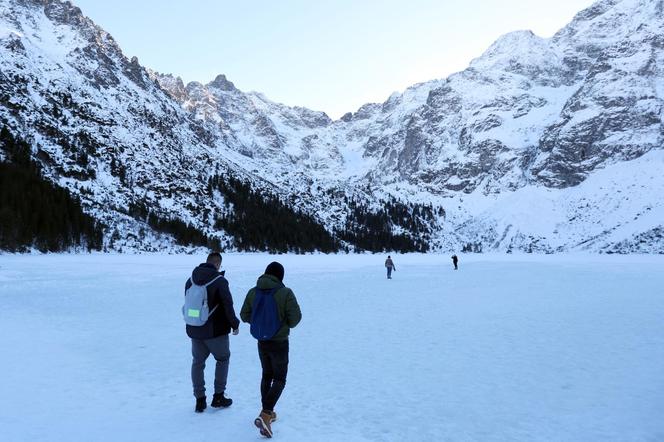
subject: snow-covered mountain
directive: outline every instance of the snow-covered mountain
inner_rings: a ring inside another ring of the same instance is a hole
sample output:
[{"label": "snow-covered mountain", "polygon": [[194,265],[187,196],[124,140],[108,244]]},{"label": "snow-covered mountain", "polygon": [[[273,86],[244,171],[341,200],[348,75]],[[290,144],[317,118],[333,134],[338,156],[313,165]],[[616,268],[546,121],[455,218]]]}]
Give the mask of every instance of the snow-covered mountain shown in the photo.
[{"label": "snow-covered mountain", "polygon": [[255,187],[280,192],[270,181],[253,176],[253,161],[227,147],[225,132],[218,131],[216,125],[196,120],[156,84],[136,59],[127,59],[110,35],[98,27],[69,2],[17,0],[0,0],[0,119],[11,131],[32,142],[35,156],[43,165],[48,177],[81,197],[86,208],[106,225],[107,244],[110,248],[121,249],[158,250],[175,248],[172,237],[157,232],[131,212],[132,205],[144,206],[164,219],[177,218],[232,247],[233,237],[213,227],[215,214],[224,210],[224,200],[208,196],[208,178],[214,174],[229,174],[251,181]]},{"label": "snow-covered mountain", "polygon": [[[334,122],[322,112],[274,103],[261,94],[240,92],[223,74],[207,85],[194,82],[186,85],[178,78],[144,69],[136,59],[128,60],[110,37],[69,3],[52,0],[0,0],[0,118],[15,132],[33,140],[40,148],[35,154],[47,167],[52,179],[80,194],[86,207],[109,226],[107,231],[123,244],[140,249],[165,248],[170,238],[152,231],[126,209],[138,200],[168,216],[175,216],[230,244],[230,234],[213,226],[212,219],[224,208],[223,195],[204,195],[209,176],[227,172],[251,181],[253,186],[280,194],[295,209],[310,214],[331,232],[348,224],[350,197],[376,209],[389,197],[445,209],[436,220],[425,219],[433,247],[445,249],[553,251],[571,250],[664,252],[664,166],[664,0],[599,0],[551,38],[543,39],[526,30],[503,35],[465,70],[446,78],[416,85],[380,104],[368,104]],[[393,226],[396,232],[408,231],[406,224]],[[88,163],[80,158],[84,149]]]}]

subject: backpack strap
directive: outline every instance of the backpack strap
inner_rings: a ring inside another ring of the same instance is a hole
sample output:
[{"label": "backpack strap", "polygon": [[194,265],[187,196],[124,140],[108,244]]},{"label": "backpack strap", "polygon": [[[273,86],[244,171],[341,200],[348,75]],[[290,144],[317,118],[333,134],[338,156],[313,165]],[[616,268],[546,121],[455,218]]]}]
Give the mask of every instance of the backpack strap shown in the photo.
[{"label": "backpack strap", "polygon": [[[220,278],[224,276],[223,275],[219,275],[213,279],[206,284],[203,285],[206,289],[212,284]],[[208,314],[208,317],[212,315],[212,314],[217,308],[220,304],[219,302]],[[207,304],[207,295],[204,300],[205,300],[205,304]],[[193,285],[193,281],[192,279],[192,283]]]},{"label": "backpack strap", "polygon": [[271,288],[272,289],[260,289],[257,287],[255,288],[256,292],[260,291],[261,292],[268,294],[268,293],[272,295],[276,294],[276,292],[282,288],[286,287],[285,286],[282,282],[279,286]]},{"label": "backpack strap", "polygon": [[[206,284],[203,285],[206,287],[206,288],[220,278],[224,277],[222,276],[224,275],[219,275]],[[193,281],[192,282],[193,284]]]}]

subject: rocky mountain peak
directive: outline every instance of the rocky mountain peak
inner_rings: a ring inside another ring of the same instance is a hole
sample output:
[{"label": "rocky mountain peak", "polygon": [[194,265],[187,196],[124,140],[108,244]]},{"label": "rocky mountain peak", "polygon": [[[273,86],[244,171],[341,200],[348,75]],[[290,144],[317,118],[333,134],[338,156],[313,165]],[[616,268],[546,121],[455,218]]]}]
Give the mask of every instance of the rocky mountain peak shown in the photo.
[{"label": "rocky mountain peak", "polygon": [[545,39],[536,35],[530,30],[513,32],[503,35],[486,50],[481,56],[470,63],[470,68],[480,71],[499,72],[504,71],[523,75],[534,80],[540,79],[544,81],[551,81],[553,77],[560,78],[560,55],[549,39]]},{"label": "rocky mountain peak", "polygon": [[233,91],[237,90],[232,82],[228,80],[224,74],[220,74],[211,82],[206,86],[213,88],[224,91]]},{"label": "rocky mountain peak", "polygon": [[73,24],[81,22],[84,18],[83,14],[80,8],[79,8],[68,1],[63,2],[54,0],[40,0],[33,3],[43,6],[47,17],[56,23]]},{"label": "rocky mountain peak", "polygon": [[170,95],[179,103],[183,103],[186,98],[187,93],[186,90],[185,85],[181,77],[176,77],[171,74],[162,74],[147,68],[148,74],[152,80],[157,82],[161,88],[165,90]]}]

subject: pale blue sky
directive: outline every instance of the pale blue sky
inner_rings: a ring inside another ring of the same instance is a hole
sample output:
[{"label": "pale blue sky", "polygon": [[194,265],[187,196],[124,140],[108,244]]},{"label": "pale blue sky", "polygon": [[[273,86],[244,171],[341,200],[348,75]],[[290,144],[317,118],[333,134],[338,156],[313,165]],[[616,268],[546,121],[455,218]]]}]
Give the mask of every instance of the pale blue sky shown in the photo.
[{"label": "pale blue sky", "polygon": [[275,101],[325,111],[334,119],[368,102],[383,102],[393,91],[400,91],[415,83],[443,77],[465,68],[472,59],[478,56],[500,35],[514,30],[529,29],[543,37],[549,37],[571,20],[575,13],[592,4],[593,0],[354,0],[317,1],[313,0],[247,0],[241,1],[207,0],[172,1],[158,0],[72,0],[94,21],[112,34],[128,56],[137,56],[142,64],[158,71],[181,76],[185,82],[194,80],[206,83],[222,72],[240,89],[260,91]]}]

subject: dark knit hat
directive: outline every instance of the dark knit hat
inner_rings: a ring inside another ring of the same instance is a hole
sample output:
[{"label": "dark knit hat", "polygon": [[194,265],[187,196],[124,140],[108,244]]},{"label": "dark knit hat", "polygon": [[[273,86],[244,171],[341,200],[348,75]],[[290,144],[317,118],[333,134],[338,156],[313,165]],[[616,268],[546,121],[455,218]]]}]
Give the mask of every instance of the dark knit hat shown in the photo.
[{"label": "dark knit hat", "polygon": [[271,275],[276,277],[280,280],[278,281],[283,281],[284,273],[284,267],[280,263],[275,261],[275,262],[270,263],[267,267],[264,274]]}]

